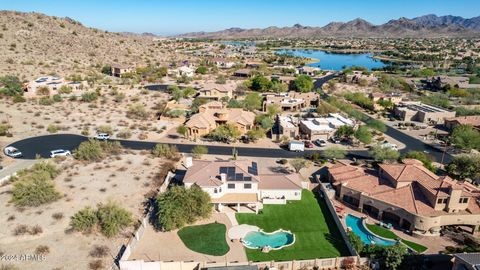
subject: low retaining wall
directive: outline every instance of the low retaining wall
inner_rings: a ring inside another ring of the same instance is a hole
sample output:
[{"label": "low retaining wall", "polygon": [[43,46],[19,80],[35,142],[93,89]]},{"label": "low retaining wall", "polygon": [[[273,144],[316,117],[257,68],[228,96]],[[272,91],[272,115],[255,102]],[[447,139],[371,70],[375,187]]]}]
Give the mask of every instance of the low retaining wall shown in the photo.
[{"label": "low retaining wall", "polygon": [[285,199],[272,199],[264,198],[263,200],[262,198],[262,203],[265,204],[278,204],[282,205],[286,204],[287,200]]}]

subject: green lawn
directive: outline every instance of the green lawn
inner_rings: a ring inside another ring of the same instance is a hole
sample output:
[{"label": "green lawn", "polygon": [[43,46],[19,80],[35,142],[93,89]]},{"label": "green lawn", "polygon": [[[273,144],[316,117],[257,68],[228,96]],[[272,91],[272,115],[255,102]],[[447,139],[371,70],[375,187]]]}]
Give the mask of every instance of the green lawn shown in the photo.
[{"label": "green lawn", "polygon": [[257,214],[236,213],[237,221],[241,224],[248,224],[257,226],[267,232],[271,232],[280,229],[290,230],[295,235],[296,241],[292,246],[267,253],[263,253],[259,250],[249,249],[245,248],[247,256],[250,261],[269,261],[273,260],[278,261],[320,258],[327,258],[350,255],[337,227],[328,209],[324,199],[317,197],[311,192],[303,189],[301,201],[290,201],[285,205],[265,205],[261,214]]},{"label": "green lawn", "polygon": [[402,243],[403,243],[410,248],[419,253],[421,253],[427,250],[427,247],[424,246],[413,242],[402,239],[395,234],[395,233],[390,230],[380,226],[373,224],[366,224],[367,228],[372,232],[377,235],[385,238],[392,239],[396,240],[400,238]]},{"label": "green lawn", "polygon": [[178,231],[178,235],[186,246],[193,251],[204,254],[216,256],[220,256],[224,255],[229,251],[229,247],[226,241],[226,227],[224,224],[216,223],[212,223],[208,224],[195,226],[184,227]]}]

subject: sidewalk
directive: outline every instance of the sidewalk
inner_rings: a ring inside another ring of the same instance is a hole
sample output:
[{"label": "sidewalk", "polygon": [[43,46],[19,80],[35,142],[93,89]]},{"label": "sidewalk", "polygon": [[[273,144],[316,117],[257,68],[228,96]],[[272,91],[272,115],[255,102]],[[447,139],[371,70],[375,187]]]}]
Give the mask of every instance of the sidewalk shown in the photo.
[{"label": "sidewalk", "polygon": [[9,165],[4,167],[0,172],[0,184],[2,183],[6,180],[11,176],[15,174],[16,174],[16,172],[23,169],[28,168],[37,162],[37,160],[15,160],[15,162]]}]

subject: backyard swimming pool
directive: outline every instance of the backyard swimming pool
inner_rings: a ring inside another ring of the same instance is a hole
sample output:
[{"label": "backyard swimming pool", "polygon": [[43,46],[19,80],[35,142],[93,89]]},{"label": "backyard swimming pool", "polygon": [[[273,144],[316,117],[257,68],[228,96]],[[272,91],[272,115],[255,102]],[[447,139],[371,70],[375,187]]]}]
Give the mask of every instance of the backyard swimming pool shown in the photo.
[{"label": "backyard swimming pool", "polygon": [[279,230],[272,233],[267,233],[259,231],[252,231],[246,234],[242,241],[244,245],[248,248],[255,249],[262,248],[267,246],[273,249],[279,249],[290,245],[294,243],[295,239],[294,235],[290,231]]},{"label": "backyard swimming pool", "polygon": [[385,246],[389,246],[393,245],[398,242],[391,240],[386,240],[378,237],[369,232],[365,227],[362,222],[362,219],[358,217],[348,214],[346,217],[346,224],[355,234],[359,236],[364,243],[368,245],[372,243],[372,242],[376,244],[377,245]]}]

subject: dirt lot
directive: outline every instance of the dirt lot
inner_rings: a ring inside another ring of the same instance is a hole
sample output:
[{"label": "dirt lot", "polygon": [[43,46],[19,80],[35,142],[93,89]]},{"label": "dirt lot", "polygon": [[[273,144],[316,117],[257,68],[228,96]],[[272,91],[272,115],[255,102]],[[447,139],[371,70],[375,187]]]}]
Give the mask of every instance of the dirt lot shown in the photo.
[{"label": "dirt lot", "polygon": [[[0,204],[3,206],[0,211],[0,215],[3,219],[0,234],[0,250],[7,255],[34,254],[36,248],[40,245],[48,246],[49,251],[45,256],[45,261],[11,262],[23,269],[89,269],[89,263],[96,259],[89,255],[94,245],[107,245],[110,250],[109,255],[103,258],[105,266],[110,265],[122,244],[126,243],[133,230],[133,226],[115,238],[106,238],[97,232],[89,235],[69,231],[70,217],[79,210],[87,206],[92,206],[112,200],[117,202],[131,212],[136,220],[141,217],[143,210],[144,195],[150,191],[158,182],[156,175],[163,163],[161,159],[151,157],[146,153],[129,151],[121,155],[108,158],[101,162],[86,164],[74,160],[70,158],[57,164],[63,171],[55,180],[57,189],[65,196],[57,201],[44,206],[19,209],[9,202],[11,198],[9,191],[12,185],[7,185],[0,188]],[[37,225],[41,227],[43,232],[37,235],[14,235],[14,229],[20,225],[26,225],[30,227]]]}]

